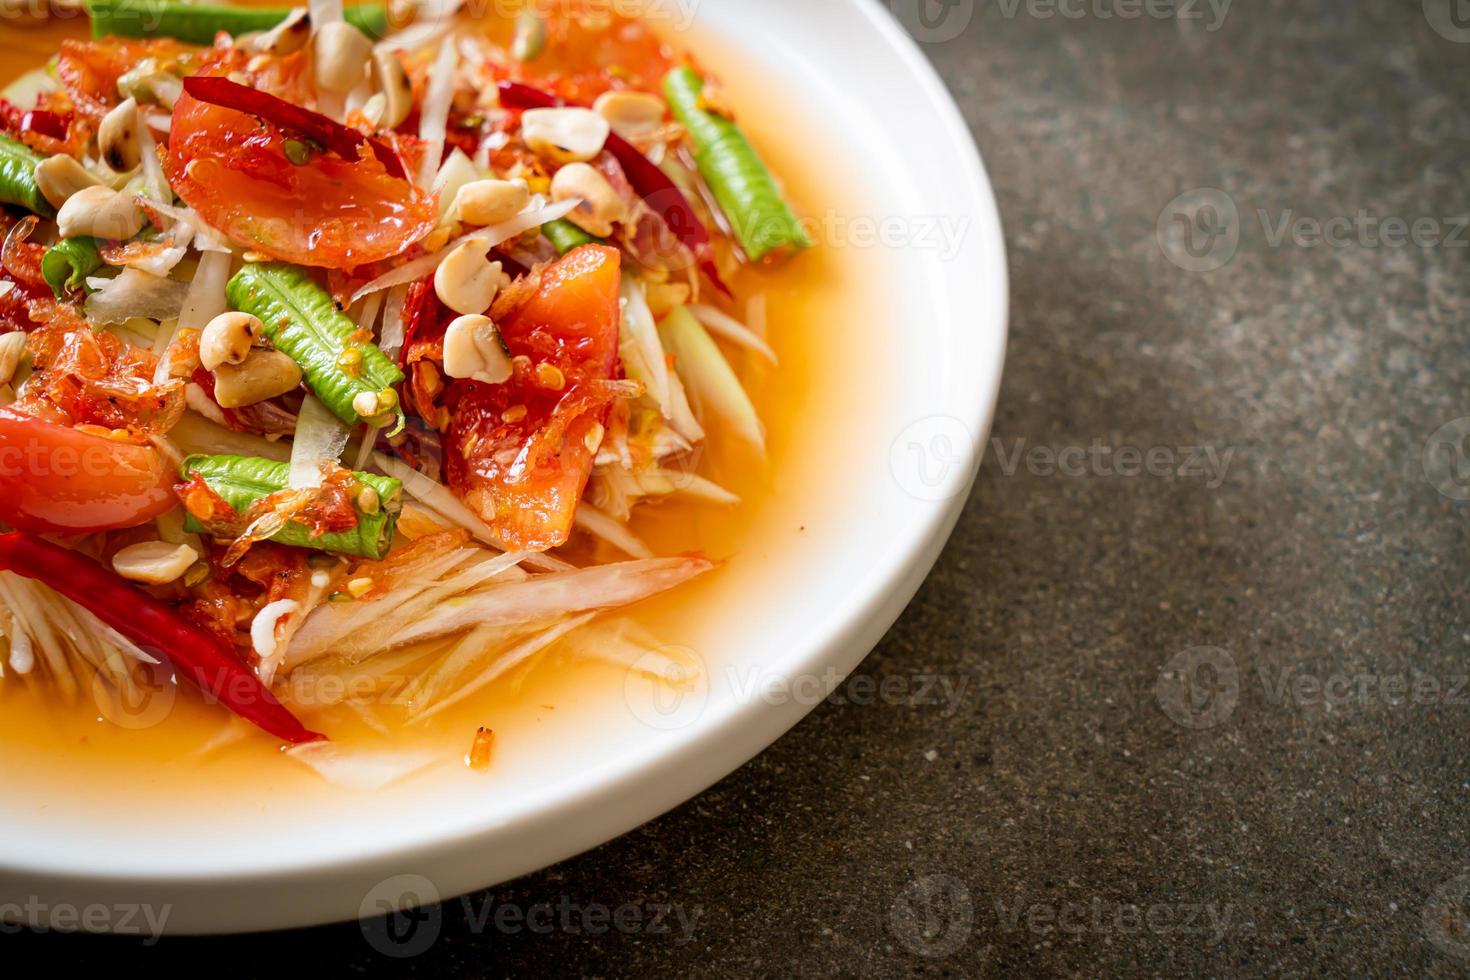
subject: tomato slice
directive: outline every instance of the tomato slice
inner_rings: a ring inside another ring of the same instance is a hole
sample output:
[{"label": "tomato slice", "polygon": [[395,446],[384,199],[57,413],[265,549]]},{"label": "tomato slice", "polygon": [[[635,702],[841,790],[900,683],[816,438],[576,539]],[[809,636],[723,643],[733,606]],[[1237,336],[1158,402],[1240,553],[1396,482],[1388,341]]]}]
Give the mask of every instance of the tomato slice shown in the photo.
[{"label": "tomato slice", "polygon": [[[664,77],[676,64],[675,53],[645,21],[617,12],[618,5],[601,0],[562,0],[552,5],[537,5],[547,31],[545,50],[532,61],[514,64],[507,76],[542,87],[572,102],[591,104],[601,93],[617,87],[659,92]],[[509,48],[515,28],[515,18],[484,18],[483,29],[492,40]],[[502,74],[496,67],[491,70],[498,76]]]},{"label": "tomato slice", "polygon": [[438,221],[436,200],[406,180],[394,177],[370,153],[352,161],[325,152],[313,152],[305,163],[293,164],[286,156],[287,133],[242,111],[203,103],[186,94],[175,103],[165,167],[172,187],[210,225],[244,248],[295,264],[336,269],[350,269],[393,257],[426,235]]},{"label": "tomato slice", "polygon": [[137,526],[171,509],[177,502],[172,491],[173,474],[160,453],[149,445],[109,438],[0,407],[0,518],[14,528],[37,532],[84,533]]},{"label": "tomato slice", "polygon": [[446,389],[444,401],[450,412],[444,462],[448,483],[494,529],[508,548],[539,550],[563,545],[570,533],[576,506],[590,474],[609,406],[618,394],[612,382],[618,365],[620,255],[615,249],[591,245],[578,248],[545,269],[535,295],[499,325],[501,336],[517,364],[514,378],[500,386],[457,380]]},{"label": "tomato slice", "polygon": [[110,37],[102,40],[83,41],[68,39],[61,42],[56,68],[58,74],[77,111],[84,117],[95,123],[111,108],[122,100],[118,92],[118,79],[146,59],[154,59],[162,63],[187,62],[192,50],[174,39],[134,40]]}]

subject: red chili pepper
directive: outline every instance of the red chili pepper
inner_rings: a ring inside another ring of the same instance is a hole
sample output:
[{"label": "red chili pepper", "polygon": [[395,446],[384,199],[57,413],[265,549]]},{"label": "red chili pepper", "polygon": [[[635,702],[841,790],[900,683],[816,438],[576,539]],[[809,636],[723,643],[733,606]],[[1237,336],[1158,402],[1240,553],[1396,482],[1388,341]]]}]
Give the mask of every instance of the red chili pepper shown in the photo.
[{"label": "red chili pepper", "polygon": [[[704,272],[723,294],[733,296],[720,277],[713,256],[713,248],[708,233],[687,198],[666,174],[617,133],[610,133],[605,147],[618,161],[635,191],[647,202],[657,201],[655,208],[669,228],[695,256]],[[498,87],[502,106],[515,109],[554,108],[572,104],[549,93],[518,82],[502,81]]]},{"label": "red chili pepper", "polygon": [[66,141],[69,135],[69,121],[59,114],[44,110],[31,110],[23,114],[19,124],[21,131],[35,132],[59,141]]},{"label": "red chili pepper", "polygon": [[7,100],[0,98],[0,128],[17,135],[26,132],[33,132],[64,143],[69,138],[70,116],[39,109],[23,110]]},{"label": "red chili pepper", "polygon": [[161,649],[184,676],[243,718],[284,741],[296,744],[322,740],[324,736],[306,729],[242,663],[216,637],[180,617],[172,608],[85,556],[28,533],[18,532],[0,535],[0,568],[39,581],[92,612],[104,623],[142,647]]},{"label": "red chili pepper", "polygon": [[322,114],[219,76],[192,76],[184,79],[184,92],[202,102],[247,113],[320,144],[324,149],[350,161],[358,160],[360,147],[366,144],[391,175],[406,180],[406,174],[399,156],[384,142],[367,136]]}]

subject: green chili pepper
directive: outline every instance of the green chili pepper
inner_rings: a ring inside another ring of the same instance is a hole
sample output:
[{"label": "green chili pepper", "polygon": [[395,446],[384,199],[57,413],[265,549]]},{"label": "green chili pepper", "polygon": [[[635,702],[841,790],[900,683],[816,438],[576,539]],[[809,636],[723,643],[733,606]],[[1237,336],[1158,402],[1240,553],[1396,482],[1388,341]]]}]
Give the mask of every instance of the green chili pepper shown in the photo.
[{"label": "green chili pepper", "polygon": [[601,241],[566,219],[555,219],[543,225],[541,229],[543,234],[552,244],[560,254],[564,255],[580,246]]},{"label": "green chili pepper", "polygon": [[42,276],[53,291],[57,299],[63,299],[65,294],[85,287],[85,279],[103,264],[96,239],[89,237],[77,237],[63,240],[47,250],[41,261]]},{"label": "green chili pepper", "polygon": [[21,206],[43,217],[54,218],[56,213],[39,189],[34,176],[36,167],[43,159],[25,145],[7,137],[0,136],[0,203]]},{"label": "green chili pepper", "polygon": [[[358,502],[353,503],[358,517],[358,526],[348,531],[326,533],[313,538],[306,526],[293,522],[269,539],[283,545],[381,559],[390,548],[401,504],[401,481],[394,478],[354,471],[353,475],[362,489],[370,488],[377,496],[377,506],[366,513]],[[191,455],[183,460],[180,471],[185,480],[199,474],[209,487],[239,513],[244,513],[255,501],[288,487],[290,465],[258,457],[230,455]],[[192,515],[188,515],[184,526],[189,533],[205,533],[209,529]]]},{"label": "green chili pepper", "polygon": [[[247,264],[228,282],[226,294],[233,309],[252,314],[261,320],[264,333],[274,347],[291,357],[301,368],[307,384],[323,404],[349,426],[368,420],[380,426],[390,412],[398,422],[389,434],[397,434],[405,423],[394,388],[405,379],[402,372],[374,343],[353,341],[352,336],[360,327],[338,309],[332,299],[303,269],[285,264]],[[377,412],[360,416],[353,402],[366,393],[378,398]]]},{"label": "green chili pepper", "polygon": [[813,244],[753,147],[735,123],[701,106],[704,81],[688,67],[673,70],[664,78],[665,93],[674,116],[694,141],[696,163],[749,258],[756,262],[774,250],[787,247],[808,248]]},{"label": "green chili pepper", "polygon": [[[199,45],[210,45],[220,30],[232,35],[270,30],[290,14],[289,9],[278,9],[184,3],[171,0],[87,0],[87,8],[92,20],[93,36],[147,37],[164,36]],[[388,29],[388,13],[385,5],[366,4],[347,7],[344,11],[344,19],[374,40],[384,37]]]}]

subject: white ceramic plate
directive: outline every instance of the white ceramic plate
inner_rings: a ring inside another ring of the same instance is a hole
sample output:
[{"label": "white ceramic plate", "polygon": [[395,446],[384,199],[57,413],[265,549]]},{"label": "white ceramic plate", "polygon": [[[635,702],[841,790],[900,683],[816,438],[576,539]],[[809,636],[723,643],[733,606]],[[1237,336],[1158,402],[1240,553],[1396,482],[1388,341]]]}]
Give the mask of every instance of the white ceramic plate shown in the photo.
[{"label": "white ceramic plate", "polygon": [[812,144],[800,184],[819,189],[831,173],[820,238],[841,257],[812,297],[784,297],[813,318],[842,317],[822,328],[835,353],[819,359],[795,440],[740,552],[687,603],[708,683],[674,703],[652,703],[636,686],[571,696],[517,741],[499,746],[491,775],[449,766],[370,796],[300,790],[300,778],[267,770],[215,787],[184,779],[54,775],[71,762],[9,758],[0,776],[0,901],[20,900],[42,909],[89,905],[166,907],[169,933],[234,932],[308,925],[382,911],[382,901],[445,899],[539,869],[615,837],[687,800],[754,756],[797,722],[868,653],[905,607],[944,545],[973,478],[997,393],[1005,346],[1007,284],[1002,235],[991,190],[968,130],[936,74],[883,5],[865,0],[790,3],[786,0],[665,0],[661,9],[698,12],[693,31],[673,37],[722,75],[757,144],[795,146],[794,132]]}]

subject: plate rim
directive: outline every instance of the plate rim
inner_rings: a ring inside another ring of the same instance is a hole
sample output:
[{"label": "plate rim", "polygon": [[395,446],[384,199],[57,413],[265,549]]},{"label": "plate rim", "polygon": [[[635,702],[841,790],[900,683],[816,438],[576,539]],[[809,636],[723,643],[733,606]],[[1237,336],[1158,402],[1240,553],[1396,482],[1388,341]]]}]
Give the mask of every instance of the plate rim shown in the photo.
[{"label": "plate rim", "polygon": [[[398,869],[444,868],[439,879],[450,884],[435,897],[444,901],[567,860],[618,837],[688,801],[757,756],[822,702],[776,704],[758,701],[732,706],[678,740],[652,739],[613,765],[562,779],[572,787],[549,786],[551,799],[488,821],[467,813],[449,828],[439,827],[432,838],[391,843],[353,856],[291,861],[239,873],[177,868],[148,875],[102,868],[81,873],[51,864],[32,864],[19,854],[0,855],[0,881],[26,880],[45,891],[167,889],[174,904],[237,888],[229,913],[194,913],[167,934],[233,934],[352,921],[363,906],[353,883],[381,880]],[[974,437],[962,454],[966,475],[958,492],[933,508],[884,567],[865,582],[860,602],[835,628],[816,630],[824,637],[781,665],[783,670],[799,671],[836,665],[830,686],[836,688],[871,651],[904,610],[936,562],[968,498],[982,458],[999,395],[1008,336],[1010,298],[1007,254],[998,205],[982,156],[954,98],[913,37],[899,23],[887,2],[847,0],[847,4],[875,30],[941,117],[944,135],[963,163],[968,215],[979,220],[976,230],[990,257],[980,271],[996,294],[985,316],[993,325],[993,349],[986,351],[988,370],[961,420]],[[502,864],[491,880],[445,866],[469,848],[507,845],[495,839],[531,822],[556,845],[529,847]],[[239,906],[250,895],[278,894],[282,888],[323,885],[325,879],[334,882],[331,898],[314,902],[316,912],[258,910],[242,918]],[[587,814],[600,809],[618,811],[616,819],[587,820]]]}]

